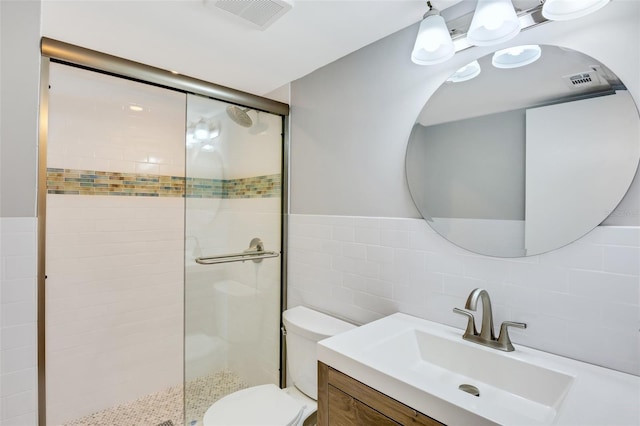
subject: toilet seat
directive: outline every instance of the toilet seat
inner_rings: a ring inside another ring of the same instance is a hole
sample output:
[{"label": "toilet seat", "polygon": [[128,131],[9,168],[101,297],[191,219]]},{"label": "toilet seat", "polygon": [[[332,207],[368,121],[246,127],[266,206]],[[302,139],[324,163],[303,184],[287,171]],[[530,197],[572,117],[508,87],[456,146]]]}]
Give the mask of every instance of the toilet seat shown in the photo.
[{"label": "toilet seat", "polygon": [[303,413],[305,405],[288,394],[274,384],[268,384],[248,388],[233,393],[224,397],[213,404],[207,411],[203,419],[204,426],[292,426],[299,421]]}]

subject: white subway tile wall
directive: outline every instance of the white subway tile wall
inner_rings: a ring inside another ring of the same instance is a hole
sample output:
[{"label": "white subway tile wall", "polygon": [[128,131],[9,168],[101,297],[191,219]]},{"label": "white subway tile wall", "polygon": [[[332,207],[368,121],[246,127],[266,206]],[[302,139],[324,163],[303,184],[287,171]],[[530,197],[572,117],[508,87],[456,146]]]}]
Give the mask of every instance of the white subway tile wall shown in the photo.
[{"label": "white subway tile wall", "polygon": [[29,426],[37,424],[37,385],[36,330],[37,313],[36,308],[36,262],[37,220],[33,218],[0,218],[0,291],[0,400],[0,426]]},{"label": "white subway tile wall", "polygon": [[353,217],[310,215],[290,215],[289,223],[288,303],[290,307],[302,304],[320,309],[359,323],[366,323],[398,311],[464,329],[465,320],[452,312],[453,307],[463,307],[469,292],[476,287],[486,288],[491,295],[496,323],[508,320],[527,322],[527,330],[512,330],[512,340],[516,343],[633,374],[640,375],[640,227],[598,227],[578,241],[549,253],[523,258],[493,258],[471,253],[450,243],[436,233],[422,219]]},{"label": "white subway tile wall", "polygon": [[48,137],[51,145],[48,151],[48,167],[128,173],[155,174],[170,176],[184,176],[184,125],[186,96],[181,93],[114,77],[54,63],[50,72],[50,114]]},{"label": "white subway tile wall", "polygon": [[46,296],[47,420],[55,425],[180,384],[182,380],[183,282],[183,244],[184,200],[180,198],[116,197],[49,194],[47,198],[47,277]]}]

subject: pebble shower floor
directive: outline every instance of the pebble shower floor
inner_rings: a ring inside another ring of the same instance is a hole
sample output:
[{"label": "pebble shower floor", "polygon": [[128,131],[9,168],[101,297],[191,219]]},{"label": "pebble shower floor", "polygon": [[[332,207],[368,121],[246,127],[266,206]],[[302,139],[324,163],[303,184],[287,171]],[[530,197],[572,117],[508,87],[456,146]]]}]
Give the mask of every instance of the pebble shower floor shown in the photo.
[{"label": "pebble shower floor", "polygon": [[[236,374],[228,370],[224,370],[191,381],[186,384],[186,395],[183,394],[183,386],[175,386],[143,397],[131,402],[107,409],[81,418],[65,424],[64,426],[155,426],[160,425],[191,426],[192,420],[197,420],[197,425],[201,426],[204,414],[211,404],[226,395],[233,392],[247,387]],[[187,402],[184,408],[186,412],[187,424],[185,425],[183,417],[183,399],[184,395]]]}]

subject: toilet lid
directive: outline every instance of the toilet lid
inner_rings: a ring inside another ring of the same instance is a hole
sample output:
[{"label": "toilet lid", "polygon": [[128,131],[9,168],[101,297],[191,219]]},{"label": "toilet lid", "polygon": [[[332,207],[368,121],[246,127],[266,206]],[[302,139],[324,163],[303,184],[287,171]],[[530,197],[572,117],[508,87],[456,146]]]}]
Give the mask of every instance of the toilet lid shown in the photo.
[{"label": "toilet lid", "polygon": [[301,415],[305,406],[273,384],[269,384],[252,387],[238,391],[226,396],[213,404],[206,412],[203,421],[204,426],[289,426],[294,425]]}]

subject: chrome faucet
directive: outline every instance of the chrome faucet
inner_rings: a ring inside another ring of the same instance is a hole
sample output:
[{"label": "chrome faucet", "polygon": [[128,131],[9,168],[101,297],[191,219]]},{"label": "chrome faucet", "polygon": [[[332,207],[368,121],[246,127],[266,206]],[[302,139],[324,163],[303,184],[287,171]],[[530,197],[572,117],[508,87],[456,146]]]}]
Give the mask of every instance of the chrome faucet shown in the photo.
[{"label": "chrome faucet", "polygon": [[488,293],[485,289],[476,288],[471,292],[466,301],[465,308],[471,311],[476,311],[478,299],[481,300],[483,309],[480,333],[477,332],[475,325],[475,319],[472,313],[458,308],[454,308],[453,312],[466,316],[468,319],[467,327],[463,335],[463,339],[496,349],[506,351],[514,351],[508,332],[508,327],[527,328],[525,323],[506,321],[501,324],[499,336],[496,340],[494,331],[494,327],[492,310],[490,298]]}]

